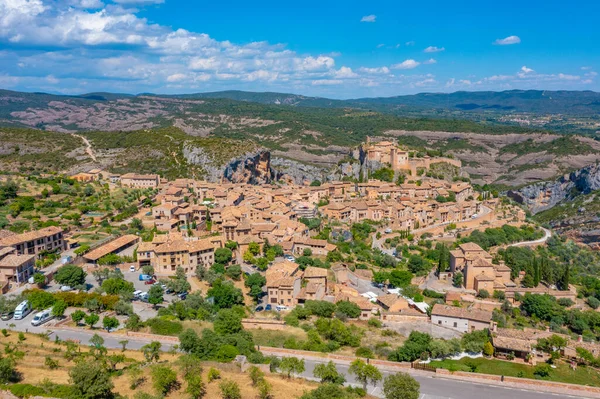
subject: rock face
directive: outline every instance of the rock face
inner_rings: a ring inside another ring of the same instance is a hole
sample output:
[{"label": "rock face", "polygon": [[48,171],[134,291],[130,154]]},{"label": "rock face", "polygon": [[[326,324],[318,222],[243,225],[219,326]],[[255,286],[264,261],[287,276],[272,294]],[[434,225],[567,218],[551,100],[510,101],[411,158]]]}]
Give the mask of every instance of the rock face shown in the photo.
[{"label": "rock face", "polygon": [[235,183],[260,184],[270,183],[276,177],[274,171],[271,167],[271,159],[270,152],[263,150],[236,158],[230,161],[225,167],[223,174],[223,179]]},{"label": "rock face", "polygon": [[600,165],[593,164],[563,176],[552,182],[541,182],[526,186],[518,190],[511,190],[506,194],[518,202],[526,205],[534,214],[550,208],[562,201],[572,199],[576,196],[582,194],[587,194],[595,190],[600,189]]},{"label": "rock face", "polygon": [[315,180],[321,180],[319,181],[327,180],[326,171],[322,168],[301,163],[293,160],[275,157],[271,161],[271,165],[278,179],[285,180],[298,184],[303,184],[307,182],[309,183]]}]

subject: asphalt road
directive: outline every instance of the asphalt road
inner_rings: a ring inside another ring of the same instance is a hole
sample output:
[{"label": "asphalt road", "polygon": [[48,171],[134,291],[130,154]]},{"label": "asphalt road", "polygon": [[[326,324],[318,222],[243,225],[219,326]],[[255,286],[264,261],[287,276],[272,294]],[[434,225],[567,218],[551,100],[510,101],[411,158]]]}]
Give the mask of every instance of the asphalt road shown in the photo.
[{"label": "asphalt road", "polygon": [[[545,399],[553,397],[570,398],[582,398],[582,396],[573,396],[534,391],[516,388],[461,381],[437,377],[432,373],[413,371],[411,369],[410,373],[421,385],[421,399],[505,399],[509,398],[520,399]],[[314,379],[313,374],[314,367],[319,363],[324,364],[328,361],[321,360],[305,359],[305,371],[301,376],[308,379]],[[348,383],[357,386],[362,386],[348,372],[349,365],[345,362],[336,362],[336,366],[339,372],[344,374]],[[383,383],[381,382],[374,386],[370,385],[367,387],[369,394],[378,397],[383,397],[382,389]],[[384,378],[391,374],[395,374],[396,371],[381,370]]]}]

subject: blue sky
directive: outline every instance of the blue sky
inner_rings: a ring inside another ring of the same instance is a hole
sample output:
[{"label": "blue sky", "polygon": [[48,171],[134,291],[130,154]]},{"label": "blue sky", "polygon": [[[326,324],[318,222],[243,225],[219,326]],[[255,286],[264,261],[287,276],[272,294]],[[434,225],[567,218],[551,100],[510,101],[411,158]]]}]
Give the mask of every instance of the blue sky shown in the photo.
[{"label": "blue sky", "polygon": [[311,0],[299,2],[253,1],[206,2],[178,0],[0,0],[0,88],[73,94],[96,91],[127,92],[183,93],[228,90],[278,91],[337,98],[347,98],[465,90],[545,89],[600,90],[596,71],[600,70],[600,31],[597,27],[598,2],[540,0],[495,2],[430,0],[421,2],[389,1],[368,2]]}]

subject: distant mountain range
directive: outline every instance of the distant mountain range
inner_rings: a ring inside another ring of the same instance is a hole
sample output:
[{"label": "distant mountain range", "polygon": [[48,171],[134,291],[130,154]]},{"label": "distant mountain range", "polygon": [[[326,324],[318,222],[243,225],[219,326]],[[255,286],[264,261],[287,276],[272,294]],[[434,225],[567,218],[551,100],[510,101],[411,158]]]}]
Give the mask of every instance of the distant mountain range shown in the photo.
[{"label": "distant mountain range", "polygon": [[339,100],[285,93],[264,92],[227,91],[174,95],[165,95],[146,93],[136,95],[108,93],[89,93],[76,96],[64,96],[41,93],[25,93],[0,90],[0,105],[4,106],[3,97],[21,97],[23,101],[12,103],[11,112],[21,105],[39,106],[52,101],[62,101],[67,98],[82,105],[100,101],[113,101],[126,98],[149,96],[163,98],[194,99],[224,99],[273,105],[286,105],[300,107],[341,108],[349,107],[396,114],[411,113],[428,110],[440,110],[464,113],[512,113],[561,114],[577,116],[597,116],[600,112],[600,93],[589,91],[562,91],[516,90],[497,92],[490,91],[470,92],[462,91],[451,93],[424,93],[391,97],[364,98],[344,100]]}]

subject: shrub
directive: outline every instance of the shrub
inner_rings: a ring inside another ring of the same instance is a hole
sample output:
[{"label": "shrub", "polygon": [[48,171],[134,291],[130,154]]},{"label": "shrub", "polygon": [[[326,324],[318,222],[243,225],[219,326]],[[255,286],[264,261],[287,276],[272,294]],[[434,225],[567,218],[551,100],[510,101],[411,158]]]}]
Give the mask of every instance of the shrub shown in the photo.
[{"label": "shrub", "polygon": [[479,290],[478,295],[477,295],[479,298],[486,299],[490,297],[490,295],[488,291],[484,289],[480,289],[482,290]]},{"label": "shrub", "polygon": [[382,323],[379,319],[375,318],[370,318],[368,321],[368,325],[371,327],[380,328],[382,327]]},{"label": "shrub", "polygon": [[595,297],[591,296],[587,298],[587,302],[589,306],[593,309],[598,309],[599,306],[600,308],[600,300],[599,300]]},{"label": "shrub", "polygon": [[550,365],[546,364],[547,363],[543,363],[535,366],[534,372],[534,376],[537,378],[546,378],[550,376],[551,369]]},{"label": "shrub", "polygon": [[53,370],[58,368],[59,366],[59,365],[58,361],[47,356],[45,359],[45,364],[49,369]]},{"label": "shrub", "polygon": [[221,378],[221,374],[220,371],[212,367],[211,367],[208,372],[207,378],[209,383],[213,381]]},{"label": "shrub", "polygon": [[221,397],[224,399],[241,399],[241,394],[239,386],[235,381],[229,380],[224,380],[219,384],[219,388],[221,393]]},{"label": "shrub", "polygon": [[368,358],[370,359],[374,358],[374,354],[372,350],[370,348],[366,347],[360,347],[356,350],[355,355],[358,357]]},{"label": "shrub", "polygon": [[159,366],[157,365],[152,368],[151,372],[153,384],[154,389],[156,390],[158,394],[165,395],[175,388],[177,384],[177,375],[175,371],[171,368],[166,366]]},{"label": "shrub", "polygon": [[180,322],[167,320],[160,318],[153,318],[146,321],[145,324],[150,327],[152,333],[159,335],[176,336],[180,334],[183,330],[183,326]]}]

